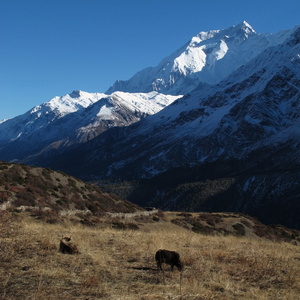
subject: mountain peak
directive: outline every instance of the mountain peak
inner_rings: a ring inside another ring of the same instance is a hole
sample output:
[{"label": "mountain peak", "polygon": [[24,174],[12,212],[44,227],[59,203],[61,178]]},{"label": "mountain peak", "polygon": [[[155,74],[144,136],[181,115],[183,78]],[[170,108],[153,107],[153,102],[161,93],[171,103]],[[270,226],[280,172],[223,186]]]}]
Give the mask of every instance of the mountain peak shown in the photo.
[{"label": "mountain peak", "polygon": [[249,23],[245,21],[242,22],[235,26],[237,28],[243,29],[245,31],[255,33],[255,31]]},{"label": "mountain peak", "polygon": [[74,90],[73,92],[69,94],[71,96],[69,97],[75,98],[79,98],[81,95],[82,94],[80,90]]},{"label": "mountain peak", "polygon": [[238,24],[225,29],[218,30],[202,31],[190,39],[191,40],[169,56],[162,60],[160,64],[155,67],[145,69],[139,72],[127,81],[118,81],[105,92],[110,94],[115,91],[134,92],[149,92],[154,90],[162,93],[175,95],[184,94],[188,94],[200,84],[215,84],[226,78],[229,74],[235,71],[241,66],[247,63],[269,47],[282,43],[288,37],[289,33],[287,32],[280,35],[264,34],[257,34],[253,28],[245,20]]},{"label": "mountain peak", "polygon": [[225,37],[223,36],[233,37],[237,35],[245,35],[248,39],[248,36],[252,34],[256,34],[255,30],[245,21],[242,22],[225,29],[219,30],[201,31],[197,36],[192,38],[190,42],[193,42],[198,39],[198,40],[203,41],[213,39],[219,39]]},{"label": "mountain peak", "polygon": [[222,34],[224,32],[226,32],[227,35],[232,36],[243,37],[243,39],[247,39],[251,36],[256,34],[255,30],[254,30],[250,24],[245,21],[242,22],[227,29],[221,30]]},{"label": "mountain peak", "polygon": [[245,21],[244,21],[238,25],[236,26],[238,27],[245,32],[245,34],[247,37],[252,34],[256,34],[255,30],[253,29],[251,25],[250,25]]}]

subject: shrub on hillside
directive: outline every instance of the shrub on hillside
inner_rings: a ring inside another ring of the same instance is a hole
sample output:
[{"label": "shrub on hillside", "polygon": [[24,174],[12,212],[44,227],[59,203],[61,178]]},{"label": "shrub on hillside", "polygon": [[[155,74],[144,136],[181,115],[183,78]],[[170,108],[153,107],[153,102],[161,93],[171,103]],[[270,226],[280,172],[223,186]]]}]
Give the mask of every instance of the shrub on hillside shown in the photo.
[{"label": "shrub on hillside", "polygon": [[35,206],[36,202],[35,198],[32,193],[28,191],[25,189],[22,190],[16,193],[16,199],[13,203],[16,207],[23,206]]},{"label": "shrub on hillside", "polygon": [[0,204],[8,201],[11,194],[9,193],[11,192],[4,191],[0,191]]},{"label": "shrub on hillside", "polygon": [[51,210],[44,210],[41,208],[39,209],[37,209],[31,210],[31,216],[37,218],[38,220],[42,220],[50,224],[55,224],[60,222],[60,217],[57,211]]},{"label": "shrub on hillside", "polygon": [[208,235],[214,234],[215,230],[214,229],[210,227],[197,222],[193,222],[192,232],[193,230],[194,232],[203,234]]},{"label": "shrub on hillside", "polygon": [[235,234],[238,236],[245,236],[246,232],[245,227],[244,225],[240,223],[237,223],[231,226],[235,229]]},{"label": "shrub on hillside", "polygon": [[45,168],[46,169],[42,169],[42,174],[46,180],[52,181],[51,174],[53,171],[51,169]]}]

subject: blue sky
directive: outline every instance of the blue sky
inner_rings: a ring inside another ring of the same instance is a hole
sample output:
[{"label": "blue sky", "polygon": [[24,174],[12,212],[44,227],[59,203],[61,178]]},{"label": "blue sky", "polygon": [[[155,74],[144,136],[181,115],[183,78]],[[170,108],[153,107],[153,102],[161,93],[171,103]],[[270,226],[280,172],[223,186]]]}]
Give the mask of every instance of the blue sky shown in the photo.
[{"label": "blue sky", "polygon": [[55,96],[62,96],[77,89],[89,92],[104,92],[118,79],[126,80],[145,67],[157,65],[163,58],[169,55],[201,31],[227,28],[245,20],[258,32],[277,32],[284,29],[289,29],[300,24],[300,0],[254,0],[250,1],[232,0],[87,0],[0,0],[0,120],[13,117],[24,113],[33,107],[49,100]]}]

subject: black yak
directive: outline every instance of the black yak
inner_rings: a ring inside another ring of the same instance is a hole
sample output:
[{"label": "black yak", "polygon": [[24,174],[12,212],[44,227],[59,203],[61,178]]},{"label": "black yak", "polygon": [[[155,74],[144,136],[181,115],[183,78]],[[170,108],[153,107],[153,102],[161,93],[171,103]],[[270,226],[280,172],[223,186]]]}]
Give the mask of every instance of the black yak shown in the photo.
[{"label": "black yak", "polygon": [[183,267],[183,263],[180,261],[180,257],[178,253],[174,251],[164,250],[158,250],[155,255],[155,259],[157,263],[158,270],[163,270],[162,267],[162,263],[165,263],[171,265],[171,266],[172,272],[175,265],[179,271],[182,271]]},{"label": "black yak", "polygon": [[72,237],[62,237],[60,241],[59,251],[65,254],[78,254],[79,252],[76,245],[70,242],[71,238]]}]

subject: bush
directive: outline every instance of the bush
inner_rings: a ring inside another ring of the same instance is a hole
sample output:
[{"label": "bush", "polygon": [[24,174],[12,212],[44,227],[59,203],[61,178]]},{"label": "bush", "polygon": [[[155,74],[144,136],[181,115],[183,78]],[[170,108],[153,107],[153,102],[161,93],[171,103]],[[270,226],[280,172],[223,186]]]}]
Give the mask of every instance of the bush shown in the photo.
[{"label": "bush", "polygon": [[198,223],[194,223],[193,228],[192,226],[192,231],[196,232],[194,233],[199,233],[207,235],[212,234],[214,233],[214,229],[210,228],[212,227],[201,225],[203,224]]},{"label": "bush", "polygon": [[50,174],[50,170],[48,169],[43,169],[42,172],[43,177],[44,175],[44,179],[49,180],[47,181],[52,181]]},{"label": "bush", "polygon": [[120,230],[124,230],[126,229],[126,225],[124,223],[120,222],[113,222],[112,225],[113,228],[116,229]]},{"label": "bush", "polygon": [[9,200],[10,194],[11,193],[7,192],[1,191],[0,194],[0,203],[3,203]]},{"label": "bush", "polygon": [[234,233],[238,236],[245,236],[246,233],[244,225],[240,223],[237,223],[231,226],[237,231]]},{"label": "bush", "polygon": [[32,193],[24,189],[23,190],[16,193],[16,198],[18,198],[14,201],[14,205],[17,206],[23,206],[21,205],[28,206],[35,206],[36,203],[35,198]]},{"label": "bush", "polygon": [[56,211],[50,210],[45,211],[41,209],[37,209],[39,210],[32,210],[31,212],[31,216],[37,218],[38,220],[42,220],[46,222],[47,223],[51,224],[55,224],[60,222],[60,218],[57,212]]}]

